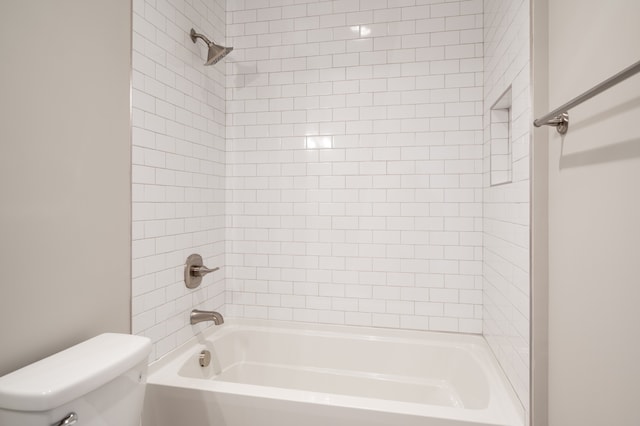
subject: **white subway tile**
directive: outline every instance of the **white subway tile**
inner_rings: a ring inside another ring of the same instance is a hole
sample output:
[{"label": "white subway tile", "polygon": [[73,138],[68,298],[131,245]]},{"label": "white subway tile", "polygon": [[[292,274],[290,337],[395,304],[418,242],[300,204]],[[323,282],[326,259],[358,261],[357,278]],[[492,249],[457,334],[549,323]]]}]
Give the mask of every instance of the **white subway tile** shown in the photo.
[{"label": "white subway tile", "polygon": [[[474,220],[481,217],[482,137],[482,97],[481,26],[482,2],[477,0],[420,4],[412,0],[338,1],[310,2],[245,0],[208,9],[204,4],[158,3],[147,29],[133,30],[147,41],[134,62],[136,89],[147,96],[134,99],[140,130],[134,130],[134,146],[162,152],[133,151],[143,169],[134,172],[147,202],[133,202],[134,221],[149,220],[144,236],[155,239],[154,250],[172,250],[173,244],[185,251],[193,244],[207,244],[200,231],[229,239],[215,255],[228,257],[223,282],[210,290],[228,312],[247,317],[423,329],[476,332],[481,329],[480,310],[482,292],[475,278],[482,274],[478,237],[482,232]],[[198,25],[200,9],[210,10],[209,16],[226,23],[227,43],[236,47],[229,57],[239,61],[205,71],[201,67],[202,46],[180,50],[184,37],[163,38],[149,28],[164,24],[171,35],[169,20],[174,15],[182,26]],[[165,351],[185,340],[184,320],[171,315],[171,304],[165,301],[153,308],[165,322],[156,326],[144,309],[161,301],[152,298],[135,300],[138,318],[136,329],[157,337],[156,353]],[[154,272],[153,267],[172,268],[178,281],[181,257],[167,252],[161,266],[156,259],[137,271]],[[146,185],[170,185],[168,190],[144,190]],[[189,230],[194,234],[188,238],[165,238]],[[227,219],[219,207],[226,198]],[[215,220],[204,219],[209,212],[216,212]],[[151,260],[159,256],[141,249]],[[460,217],[471,222],[447,220]]]}]

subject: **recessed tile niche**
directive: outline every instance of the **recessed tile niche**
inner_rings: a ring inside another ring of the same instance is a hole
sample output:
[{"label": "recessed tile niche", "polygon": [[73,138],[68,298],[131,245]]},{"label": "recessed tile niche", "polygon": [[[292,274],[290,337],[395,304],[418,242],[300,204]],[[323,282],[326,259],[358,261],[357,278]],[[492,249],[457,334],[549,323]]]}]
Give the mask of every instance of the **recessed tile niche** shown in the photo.
[{"label": "recessed tile niche", "polygon": [[491,109],[490,115],[491,119],[491,124],[490,131],[491,135],[490,150],[490,180],[491,186],[506,184],[512,182],[512,155],[511,132],[511,116],[512,94],[511,86],[505,93],[495,102]]}]

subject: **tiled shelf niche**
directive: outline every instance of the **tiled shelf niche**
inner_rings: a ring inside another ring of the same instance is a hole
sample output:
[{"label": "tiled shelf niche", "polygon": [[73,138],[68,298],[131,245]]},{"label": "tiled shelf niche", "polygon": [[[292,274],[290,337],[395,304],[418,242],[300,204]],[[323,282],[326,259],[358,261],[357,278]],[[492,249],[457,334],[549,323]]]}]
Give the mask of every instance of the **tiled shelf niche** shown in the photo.
[{"label": "tiled shelf niche", "polygon": [[512,182],[512,155],[511,132],[511,117],[512,95],[511,86],[495,103],[492,107],[490,114],[491,122],[490,135],[491,139],[490,146],[490,182],[491,186],[501,185]]}]

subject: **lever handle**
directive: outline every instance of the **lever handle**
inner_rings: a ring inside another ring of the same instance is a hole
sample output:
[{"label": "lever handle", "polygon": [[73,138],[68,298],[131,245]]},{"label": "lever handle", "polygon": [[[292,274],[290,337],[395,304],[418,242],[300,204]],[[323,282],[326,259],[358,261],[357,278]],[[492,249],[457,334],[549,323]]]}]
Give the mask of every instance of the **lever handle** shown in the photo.
[{"label": "lever handle", "polygon": [[208,268],[204,266],[191,266],[190,274],[195,277],[203,277],[209,273],[215,272],[215,271],[219,270],[219,266],[212,269]]},{"label": "lever handle", "polygon": [[184,277],[186,288],[193,289],[198,287],[202,281],[202,277],[212,272],[216,271],[220,269],[218,267],[210,269],[203,265],[203,261],[201,256],[197,254],[191,254],[187,259],[184,270]]},{"label": "lever handle", "polygon": [[71,412],[64,418],[58,422],[57,422],[50,426],[70,426],[76,424],[78,420],[78,416],[75,412]]}]

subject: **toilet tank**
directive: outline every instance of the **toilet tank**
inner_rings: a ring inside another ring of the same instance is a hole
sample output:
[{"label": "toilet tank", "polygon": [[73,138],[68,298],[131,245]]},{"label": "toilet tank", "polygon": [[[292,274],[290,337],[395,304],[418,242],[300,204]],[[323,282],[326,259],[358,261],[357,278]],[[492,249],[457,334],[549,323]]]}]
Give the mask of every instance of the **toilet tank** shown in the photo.
[{"label": "toilet tank", "polygon": [[71,419],[68,425],[89,426],[139,426],[145,390],[148,359],[151,347],[150,340],[145,337],[124,334],[106,333],[93,338],[1,377],[0,382],[0,426],[42,426],[59,425],[66,418]]}]

